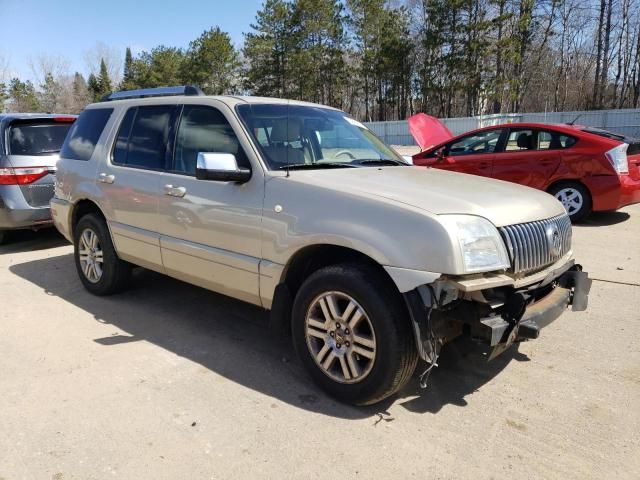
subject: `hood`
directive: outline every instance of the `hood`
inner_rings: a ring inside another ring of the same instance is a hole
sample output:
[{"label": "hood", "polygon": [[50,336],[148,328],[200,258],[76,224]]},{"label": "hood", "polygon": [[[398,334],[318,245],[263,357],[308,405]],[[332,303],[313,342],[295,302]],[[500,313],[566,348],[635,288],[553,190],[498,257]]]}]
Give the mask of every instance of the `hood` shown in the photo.
[{"label": "hood", "polygon": [[441,121],[434,117],[422,113],[418,113],[408,119],[408,123],[410,132],[422,151],[444,142],[448,140],[454,136],[448,128]]},{"label": "hood", "polygon": [[294,171],[289,174],[291,180],[333,190],[337,192],[359,195],[405,204],[432,214],[468,214],[484,217],[498,227],[550,218],[565,213],[563,206],[552,196],[544,192],[512,183],[476,176],[430,168],[406,166],[408,167],[356,168],[347,168],[307,171]]}]

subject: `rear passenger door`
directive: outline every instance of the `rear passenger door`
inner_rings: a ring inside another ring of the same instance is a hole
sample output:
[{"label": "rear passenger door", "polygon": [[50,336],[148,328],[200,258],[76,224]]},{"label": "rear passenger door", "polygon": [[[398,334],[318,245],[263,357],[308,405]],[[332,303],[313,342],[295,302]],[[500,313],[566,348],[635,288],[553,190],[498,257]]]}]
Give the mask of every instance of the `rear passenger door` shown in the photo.
[{"label": "rear passenger door", "polygon": [[550,131],[531,128],[510,128],[509,134],[500,151],[496,153],[494,162],[493,177],[499,179],[520,184],[539,189],[544,189],[552,175],[557,169],[561,161],[560,145],[557,133]]},{"label": "rear passenger door", "polygon": [[97,184],[101,192],[110,227],[118,253],[123,259],[133,261],[137,264],[158,271],[164,271],[160,250],[159,217],[158,212],[163,173],[171,161],[172,140],[176,118],[180,108],[176,105],[146,105],[129,108],[123,113],[110,158],[99,166],[97,174]]},{"label": "rear passenger door", "polygon": [[[167,273],[177,278],[260,305],[259,288],[259,265],[261,254],[261,221],[264,193],[264,179],[259,165],[252,165],[246,153],[248,145],[242,133],[234,131],[232,113],[224,106],[213,101],[211,105],[184,105],[177,126],[172,166],[163,176],[159,206],[159,228],[163,262]],[[229,153],[235,155],[238,165],[252,170],[252,178],[245,184],[195,179],[198,152],[209,153]]]}]

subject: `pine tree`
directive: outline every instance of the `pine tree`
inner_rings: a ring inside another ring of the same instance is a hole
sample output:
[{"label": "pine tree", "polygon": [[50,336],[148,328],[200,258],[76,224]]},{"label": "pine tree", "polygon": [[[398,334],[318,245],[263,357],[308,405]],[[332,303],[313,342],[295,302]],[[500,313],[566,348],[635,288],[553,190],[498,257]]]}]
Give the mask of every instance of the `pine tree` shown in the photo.
[{"label": "pine tree", "polygon": [[87,83],[84,78],[79,72],[75,72],[72,85],[72,104],[70,107],[70,113],[79,113],[86,105],[92,101],[92,94],[89,90]]},{"label": "pine tree", "polygon": [[101,88],[100,83],[97,77],[92,73],[88,77],[87,83],[88,89],[90,93],[92,100],[95,101],[99,100],[101,96]]},{"label": "pine tree", "polygon": [[105,61],[102,58],[100,65],[100,71],[97,79],[99,87],[99,95],[102,96],[106,95],[112,92],[112,85],[111,81]]},{"label": "pine tree", "polygon": [[137,88],[151,88],[163,86],[179,85],[189,83],[188,79],[184,78],[188,70],[185,67],[185,54],[182,49],[173,47],[157,46],[149,52],[142,52],[139,57],[132,64],[135,73],[132,77],[130,82]]},{"label": "pine tree", "polygon": [[238,87],[238,78],[240,65],[239,56],[231,41],[229,34],[218,27],[203,32],[201,36],[190,43],[182,69],[182,76],[187,82],[200,86],[206,94],[216,95],[233,93]]},{"label": "pine tree", "polygon": [[125,61],[124,65],[123,78],[120,86],[121,90],[129,90],[134,88],[133,83],[133,58],[131,50],[128,46],[125,53]]},{"label": "pine tree", "polygon": [[5,83],[0,83],[0,112],[5,112],[6,107],[5,102],[10,98],[7,91],[7,87]]},{"label": "pine tree", "polygon": [[346,81],[346,73],[344,59],[344,53],[347,47],[347,41],[344,29],[344,18],[342,4],[337,0],[295,0],[292,5],[292,23],[295,27],[293,34],[295,41],[295,48],[291,57],[291,61],[293,77],[297,79],[297,89],[293,92],[298,98],[342,108],[344,86]]},{"label": "pine tree", "polygon": [[52,113],[56,111],[60,102],[62,94],[62,86],[56,81],[51,73],[46,73],[44,83],[40,86],[41,90],[39,97],[40,107],[46,112]]},{"label": "pine tree", "polygon": [[409,20],[407,11],[403,8],[393,9],[387,8],[385,0],[347,0],[347,6],[349,10],[348,23],[351,29],[355,46],[356,69],[358,74],[354,80],[358,85],[358,90],[361,94],[364,105],[364,118],[370,121],[374,119],[385,120],[389,114],[392,118],[405,117],[408,111],[411,93],[411,79],[413,71],[412,59],[413,47],[409,34]]},{"label": "pine tree", "polygon": [[244,55],[248,63],[247,76],[247,87],[257,95],[281,97],[286,98],[294,80],[290,75],[289,59],[294,47],[293,26],[291,20],[292,11],[290,3],[283,0],[266,0],[261,10],[256,13],[256,23],[251,25],[253,32],[245,34]]},{"label": "pine tree", "polygon": [[8,93],[11,100],[10,110],[14,112],[37,112],[41,110],[38,100],[36,91],[31,81],[22,82],[19,78],[13,78],[10,82]]}]

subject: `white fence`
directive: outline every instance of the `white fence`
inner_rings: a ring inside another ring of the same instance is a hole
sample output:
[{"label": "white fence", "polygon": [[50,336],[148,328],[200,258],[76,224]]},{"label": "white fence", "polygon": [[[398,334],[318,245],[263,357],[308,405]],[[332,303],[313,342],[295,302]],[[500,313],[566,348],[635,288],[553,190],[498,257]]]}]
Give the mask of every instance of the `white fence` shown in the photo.
[{"label": "white fence", "polygon": [[[601,128],[617,133],[633,137],[640,137],[640,109],[623,109],[615,110],[528,113],[516,114],[500,114],[471,117],[441,119],[455,135],[481,127],[506,123],[525,122],[548,123],[566,123],[571,122],[578,117],[575,123],[582,125]],[[389,145],[415,145],[415,142],[409,132],[407,121],[390,121],[388,122],[372,122],[365,124]]]}]

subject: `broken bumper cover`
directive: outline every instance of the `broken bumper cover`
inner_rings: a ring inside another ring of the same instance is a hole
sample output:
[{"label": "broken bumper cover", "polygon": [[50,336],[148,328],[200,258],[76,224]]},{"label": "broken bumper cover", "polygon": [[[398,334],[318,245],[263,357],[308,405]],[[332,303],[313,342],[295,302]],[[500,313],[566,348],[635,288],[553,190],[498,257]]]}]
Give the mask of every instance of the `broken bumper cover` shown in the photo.
[{"label": "broken bumper cover", "polygon": [[[592,281],[584,271],[578,266],[574,268],[564,273],[557,279],[556,284],[547,295],[536,301],[526,304],[526,298],[519,292],[514,293],[512,298],[509,298],[501,315],[496,315],[481,319],[473,335],[485,340],[493,349],[489,358],[494,358],[505,350],[514,342],[538,338],[540,330],[559,318],[570,305],[573,311],[582,311],[587,309],[588,297]],[[522,307],[516,306],[523,301]],[[520,297],[514,300],[515,296]]]},{"label": "broken bumper cover", "polygon": [[430,304],[424,301],[425,296],[420,294],[419,289],[406,293],[405,298],[413,323],[418,350],[423,359],[430,362],[436,358],[439,347],[466,331],[474,338],[492,347],[489,359],[494,358],[515,342],[538,338],[540,330],[559,318],[570,305],[573,311],[586,310],[592,281],[579,265],[570,262],[548,275],[536,285],[518,288],[512,286],[500,287],[503,292],[503,303],[494,307],[474,301],[461,301],[456,307],[440,309],[435,301],[436,295],[432,293],[433,300]]}]

